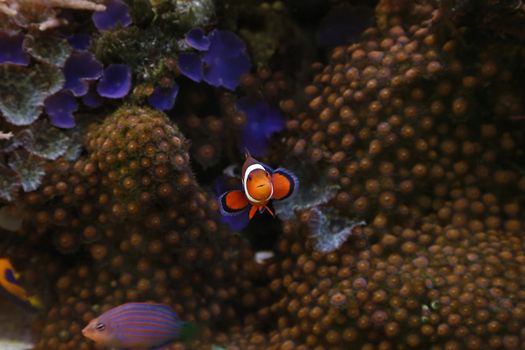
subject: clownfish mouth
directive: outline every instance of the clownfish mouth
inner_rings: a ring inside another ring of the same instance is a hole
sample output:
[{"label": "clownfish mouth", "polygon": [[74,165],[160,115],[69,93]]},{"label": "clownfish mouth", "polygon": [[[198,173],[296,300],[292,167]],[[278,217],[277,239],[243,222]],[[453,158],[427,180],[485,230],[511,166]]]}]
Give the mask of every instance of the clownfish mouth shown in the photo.
[{"label": "clownfish mouth", "polygon": [[264,184],[261,184],[257,186],[257,188],[265,186]]}]

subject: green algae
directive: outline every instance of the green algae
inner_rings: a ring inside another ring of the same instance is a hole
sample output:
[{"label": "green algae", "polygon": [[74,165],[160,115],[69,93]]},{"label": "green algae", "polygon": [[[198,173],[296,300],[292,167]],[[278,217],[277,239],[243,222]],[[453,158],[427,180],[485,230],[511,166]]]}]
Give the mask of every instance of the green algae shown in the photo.
[{"label": "green algae", "polygon": [[64,83],[64,78],[62,73],[59,68],[48,64],[40,63],[30,67],[22,67],[11,65],[5,65],[0,67],[0,110],[7,121],[15,125],[28,125],[33,123],[40,115],[43,109],[44,100],[60,90]]}]

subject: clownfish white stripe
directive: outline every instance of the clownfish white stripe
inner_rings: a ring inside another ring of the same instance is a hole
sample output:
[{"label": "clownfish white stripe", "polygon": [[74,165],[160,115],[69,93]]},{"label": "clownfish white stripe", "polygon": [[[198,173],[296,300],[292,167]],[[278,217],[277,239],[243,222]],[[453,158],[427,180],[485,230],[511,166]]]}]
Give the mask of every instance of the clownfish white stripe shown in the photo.
[{"label": "clownfish white stripe", "polygon": [[266,171],[266,169],[260,164],[252,164],[246,169],[245,174],[243,180],[244,187],[246,191],[246,188],[247,180],[252,171],[259,169]]},{"label": "clownfish white stripe", "polygon": [[268,197],[268,198],[262,200],[258,200],[252,197],[249,192],[247,186],[247,184],[248,178],[252,171],[260,169],[266,172],[267,170],[260,164],[252,164],[246,169],[245,174],[243,180],[243,185],[244,191],[246,196],[250,202],[258,203],[262,203],[268,201],[266,200],[270,199],[273,194],[273,188],[272,186],[271,191]]}]

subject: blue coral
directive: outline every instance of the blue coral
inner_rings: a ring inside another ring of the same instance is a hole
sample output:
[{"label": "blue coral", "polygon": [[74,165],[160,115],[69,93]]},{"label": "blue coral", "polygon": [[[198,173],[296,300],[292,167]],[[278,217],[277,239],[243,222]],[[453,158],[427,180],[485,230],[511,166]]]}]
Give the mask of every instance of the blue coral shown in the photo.
[{"label": "blue coral", "polygon": [[213,30],[207,37],[202,30],[197,28],[189,32],[186,36],[186,41],[188,45],[200,51],[200,54],[184,53],[179,56],[179,68],[182,74],[194,81],[199,82],[202,80],[211,85],[217,87],[221,86],[230,90],[234,90],[239,84],[241,76],[249,72],[251,67],[250,59],[247,52],[245,43],[235,34],[229,31]]},{"label": "blue coral", "polygon": [[191,47],[200,51],[205,51],[209,49],[210,45],[210,40],[205,34],[204,30],[201,28],[195,28],[191,30],[185,35],[185,40],[187,44]]},{"label": "blue coral", "polygon": [[130,91],[132,82],[131,69],[127,64],[111,64],[105,69],[102,77],[98,83],[97,87],[97,91],[100,96],[113,99],[117,99],[125,97]]},{"label": "blue coral", "polygon": [[192,80],[196,82],[201,82],[203,75],[203,66],[201,57],[197,54],[193,53],[180,53],[178,59],[178,63],[180,72],[185,76]]},{"label": "blue coral", "polygon": [[284,119],[280,113],[276,108],[272,107],[262,100],[258,100],[250,98],[243,98],[238,100],[236,106],[238,110],[246,114],[247,121],[242,130],[240,141],[238,145],[241,152],[248,149],[252,155],[257,157],[264,156],[268,150],[269,143],[269,139],[273,134],[282,130],[284,126]]},{"label": "blue coral", "polygon": [[106,10],[98,12],[93,13],[92,19],[96,27],[101,31],[105,31],[119,27],[117,26],[127,27],[132,23],[132,19],[130,15],[128,6],[123,2],[119,0],[111,0],[106,3]]},{"label": "blue coral", "polygon": [[67,39],[67,40],[71,47],[78,50],[87,50],[91,45],[91,37],[88,33],[82,32],[78,33],[77,33],[70,35]]},{"label": "blue coral", "polygon": [[72,128],[75,126],[75,122],[73,114],[78,108],[78,105],[75,98],[72,93],[68,90],[63,90],[47,98],[44,103],[46,112],[48,116],[51,123],[55,126],[61,128]]},{"label": "blue coral", "polygon": [[0,34],[0,64],[10,63],[11,64],[21,65],[25,66],[29,64],[29,56],[25,52],[23,48],[24,34],[16,34],[12,35],[6,32],[1,31]]},{"label": "blue coral", "polygon": [[82,97],[82,100],[83,104],[90,108],[96,108],[101,106],[103,102],[103,98],[94,90],[96,89],[90,89],[87,94]]},{"label": "blue coral", "polygon": [[173,82],[173,85],[169,87],[165,87],[157,86],[154,90],[153,94],[149,96],[148,101],[151,106],[158,110],[163,111],[169,110],[173,108],[177,96],[179,91],[179,85]]},{"label": "blue coral", "polygon": [[101,63],[97,61],[96,57],[92,53],[84,51],[77,52],[73,52],[65,63],[63,71],[65,78],[65,83],[64,88],[69,90],[77,97],[85,95],[88,91],[89,87],[89,81],[96,80],[102,76],[103,72],[103,67]]}]

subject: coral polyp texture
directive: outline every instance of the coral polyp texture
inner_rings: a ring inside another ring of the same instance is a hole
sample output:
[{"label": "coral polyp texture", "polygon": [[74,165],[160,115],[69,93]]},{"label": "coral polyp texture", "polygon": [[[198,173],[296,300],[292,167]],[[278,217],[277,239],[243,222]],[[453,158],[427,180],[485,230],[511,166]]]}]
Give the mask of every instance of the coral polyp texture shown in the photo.
[{"label": "coral polyp texture", "polygon": [[[99,13],[92,45],[65,45],[64,37],[52,36],[56,45],[41,45],[45,34],[32,30],[0,33],[0,46],[8,49],[0,56],[0,142],[3,147],[0,168],[0,198],[14,203],[0,211],[2,230],[12,230],[0,246],[16,263],[33,293],[45,295],[45,307],[35,320],[35,350],[88,350],[98,348],[80,332],[92,318],[125,302],[151,301],[168,304],[183,320],[195,322],[201,330],[195,340],[170,344],[169,349],[315,350],[462,349],[523,349],[525,344],[524,155],[525,85],[523,34],[514,25],[525,25],[525,6],[519,1],[378,1],[374,9],[364,2],[242,1],[228,0],[214,6],[212,1],[112,1],[109,10]],[[221,219],[214,188],[234,187],[245,147],[270,166],[291,169],[301,182],[296,196],[272,207],[277,217],[258,215],[244,228]],[[312,57],[333,43],[338,43],[316,62]],[[260,20],[286,18],[281,26]],[[222,67],[242,56],[240,67]],[[307,43],[319,37],[323,48]],[[344,19],[359,18],[354,27]],[[353,32],[329,34],[340,28]],[[40,118],[45,109],[50,122]]]},{"label": "coral polyp texture", "polygon": [[[335,206],[372,221],[378,227],[386,227],[389,220],[407,225],[416,220],[423,210],[431,209],[433,199],[441,197],[443,201],[453,188],[475,184],[484,189],[492,188],[496,179],[501,195],[515,193],[521,174],[508,166],[497,170],[497,179],[493,178],[489,168],[491,161],[497,159],[518,159],[521,152],[516,144],[520,134],[504,123],[511,107],[519,116],[523,111],[523,105],[511,101],[519,98],[509,86],[521,90],[510,70],[519,61],[506,61],[507,57],[498,57],[492,48],[471,53],[467,59],[475,63],[462,62],[458,47],[462,44],[447,35],[438,35],[425,26],[414,25],[406,29],[396,25],[383,32],[373,27],[364,33],[363,43],[337,48],[332,52],[332,64],[319,68],[312,84],[305,87],[304,92],[309,100],[307,110],[287,123],[291,135],[286,141],[292,155],[308,159],[310,163],[324,166],[326,175],[341,187],[334,202]],[[487,105],[482,109],[477,100],[482,95]],[[503,107],[501,99],[505,99],[507,108]],[[495,87],[507,85],[503,91]]]},{"label": "coral polyp texture", "polygon": [[[129,106],[119,109],[100,124],[93,125],[86,134],[87,157],[82,157],[73,164],[61,160],[57,163],[39,191],[28,194],[25,198],[31,216],[25,220],[23,231],[38,232],[43,240],[52,235],[55,248],[65,254],[80,253],[83,249],[92,259],[92,264],[75,266],[55,283],[61,295],[55,307],[50,309],[46,321],[51,329],[59,329],[58,333],[44,329],[42,338],[37,347],[43,349],[53,348],[76,349],[89,343],[75,330],[89,318],[114,304],[126,301],[157,300],[170,304],[184,317],[201,323],[205,335],[212,332],[206,327],[217,326],[224,322],[236,322],[238,311],[244,303],[250,306],[259,298],[253,289],[251,261],[252,253],[247,243],[232,235],[217,223],[217,203],[198,188],[189,166],[186,140],[164,114],[153,110]],[[75,281],[81,273],[84,283],[78,285]],[[73,307],[66,311],[62,309],[65,301]],[[64,322],[63,312],[67,313],[68,321]]]},{"label": "coral polyp texture", "polygon": [[38,218],[35,229],[41,232],[48,230],[54,233],[59,250],[74,251],[82,241],[90,241],[103,233],[103,226],[113,222],[141,221],[145,219],[140,213],[152,215],[146,219],[152,228],[165,225],[161,216],[154,213],[157,205],[163,202],[181,200],[189,193],[195,191],[195,181],[189,166],[189,159],[186,151],[187,142],[176,126],[172,125],[164,114],[153,110],[130,106],[121,108],[108,117],[100,124],[94,124],[87,131],[85,137],[85,145],[90,157],[81,157],[74,164],[62,159],[52,167],[59,166],[43,182],[40,190],[26,195],[25,200],[36,213]]}]

